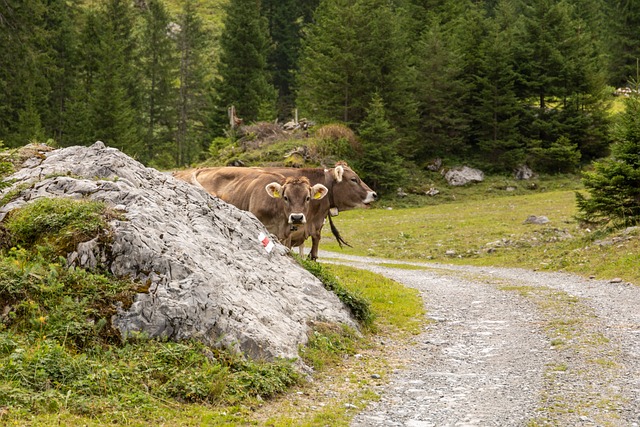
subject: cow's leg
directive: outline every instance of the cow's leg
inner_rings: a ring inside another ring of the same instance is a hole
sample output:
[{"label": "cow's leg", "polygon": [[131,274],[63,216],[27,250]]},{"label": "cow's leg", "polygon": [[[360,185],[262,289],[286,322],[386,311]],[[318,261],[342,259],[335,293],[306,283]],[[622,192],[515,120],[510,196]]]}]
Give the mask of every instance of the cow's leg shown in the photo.
[{"label": "cow's leg", "polygon": [[299,255],[301,258],[304,257],[304,242],[300,245],[299,246]]},{"label": "cow's leg", "polygon": [[318,256],[318,252],[320,239],[320,232],[317,232],[312,235],[312,247],[310,252],[309,257],[312,260],[317,260]]}]

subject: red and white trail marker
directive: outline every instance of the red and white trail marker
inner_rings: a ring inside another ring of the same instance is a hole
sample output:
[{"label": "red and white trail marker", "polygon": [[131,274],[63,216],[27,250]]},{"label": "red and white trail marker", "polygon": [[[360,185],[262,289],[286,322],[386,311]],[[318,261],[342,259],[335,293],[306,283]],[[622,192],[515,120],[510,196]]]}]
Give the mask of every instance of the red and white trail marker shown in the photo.
[{"label": "red and white trail marker", "polygon": [[272,251],[275,246],[274,244],[268,236],[263,232],[261,232],[258,237],[259,241],[260,241],[267,252],[268,254]]}]

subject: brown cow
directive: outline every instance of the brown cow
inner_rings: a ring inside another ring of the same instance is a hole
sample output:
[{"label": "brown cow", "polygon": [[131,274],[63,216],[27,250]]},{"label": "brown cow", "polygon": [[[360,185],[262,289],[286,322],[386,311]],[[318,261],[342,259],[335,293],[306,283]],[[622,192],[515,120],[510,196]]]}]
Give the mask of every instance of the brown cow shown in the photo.
[{"label": "brown cow", "polygon": [[[377,194],[369,188],[345,162],[338,162],[335,167],[330,169],[310,168],[259,168],[266,172],[298,177],[303,176],[308,178],[311,184],[322,184],[327,187],[329,192],[328,197],[312,202],[307,219],[307,224],[304,231],[299,229],[291,234],[292,247],[299,246],[301,256],[303,255],[304,243],[308,236],[312,237],[312,247],[308,257],[312,259],[317,259],[322,227],[326,218],[337,215],[339,211],[350,210],[356,208],[368,207],[373,201],[377,200]],[[335,235],[339,242],[341,237]]]},{"label": "brown cow", "polygon": [[285,177],[280,174],[247,168],[209,168],[174,172],[175,177],[202,187],[209,193],[240,209],[248,211],[254,214],[272,234],[276,235],[281,242],[291,248],[291,233],[298,229],[304,230],[311,200],[321,200],[327,193],[327,188],[321,184],[311,186],[308,179],[304,177]]}]

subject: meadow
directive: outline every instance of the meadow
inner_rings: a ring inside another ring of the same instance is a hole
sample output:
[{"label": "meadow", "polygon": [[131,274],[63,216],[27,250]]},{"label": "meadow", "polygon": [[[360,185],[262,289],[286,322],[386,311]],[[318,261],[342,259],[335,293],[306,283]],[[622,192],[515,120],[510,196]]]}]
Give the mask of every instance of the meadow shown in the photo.
[{"label": "meadow", "polygon": [[[579,222],[576,218],[577,211],[575,199],[576,191],[583,191],[577,179],[553,181],[542,180],[519,184],[519,188],[501,185],[494,179],[471,188],[451,190],[440,197],[448,199],[441,203],[418,207],[401,207],[408,202],[401,199],[382,201],[373,209],[342,212],[333,220],[350,247],[340,248],[328,230],[323,230],[322,249],[357,255],[363,255],[411,261],[432,261],[462,264],[524,267],[533,269],[571,272],[601,279],[620,278],[640,285],[640,230],[634,227],[626,229],[596,228]],[[531,215],[546,218],[550,221],[540,225],[525,222]]]}]

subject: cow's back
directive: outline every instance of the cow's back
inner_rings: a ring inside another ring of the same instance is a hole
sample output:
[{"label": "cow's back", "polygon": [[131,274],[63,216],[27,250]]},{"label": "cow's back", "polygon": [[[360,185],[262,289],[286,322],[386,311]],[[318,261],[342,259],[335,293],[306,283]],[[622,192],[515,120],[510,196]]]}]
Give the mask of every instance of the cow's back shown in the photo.
[{"label": "cow's back", "polygon": [[238,208],[253,213],[271,233],[277,236],[281,239],[288,238],[289,231],[286,225],[287,219],[282,199],[273,199],[266,191],[266,186],[273,182],[284,183],[285,177],[281,175],[256,168],[234,167],[217,167],[215,168],[202,168],[173,174],[178,178],[199,186],[209,193]]}]

